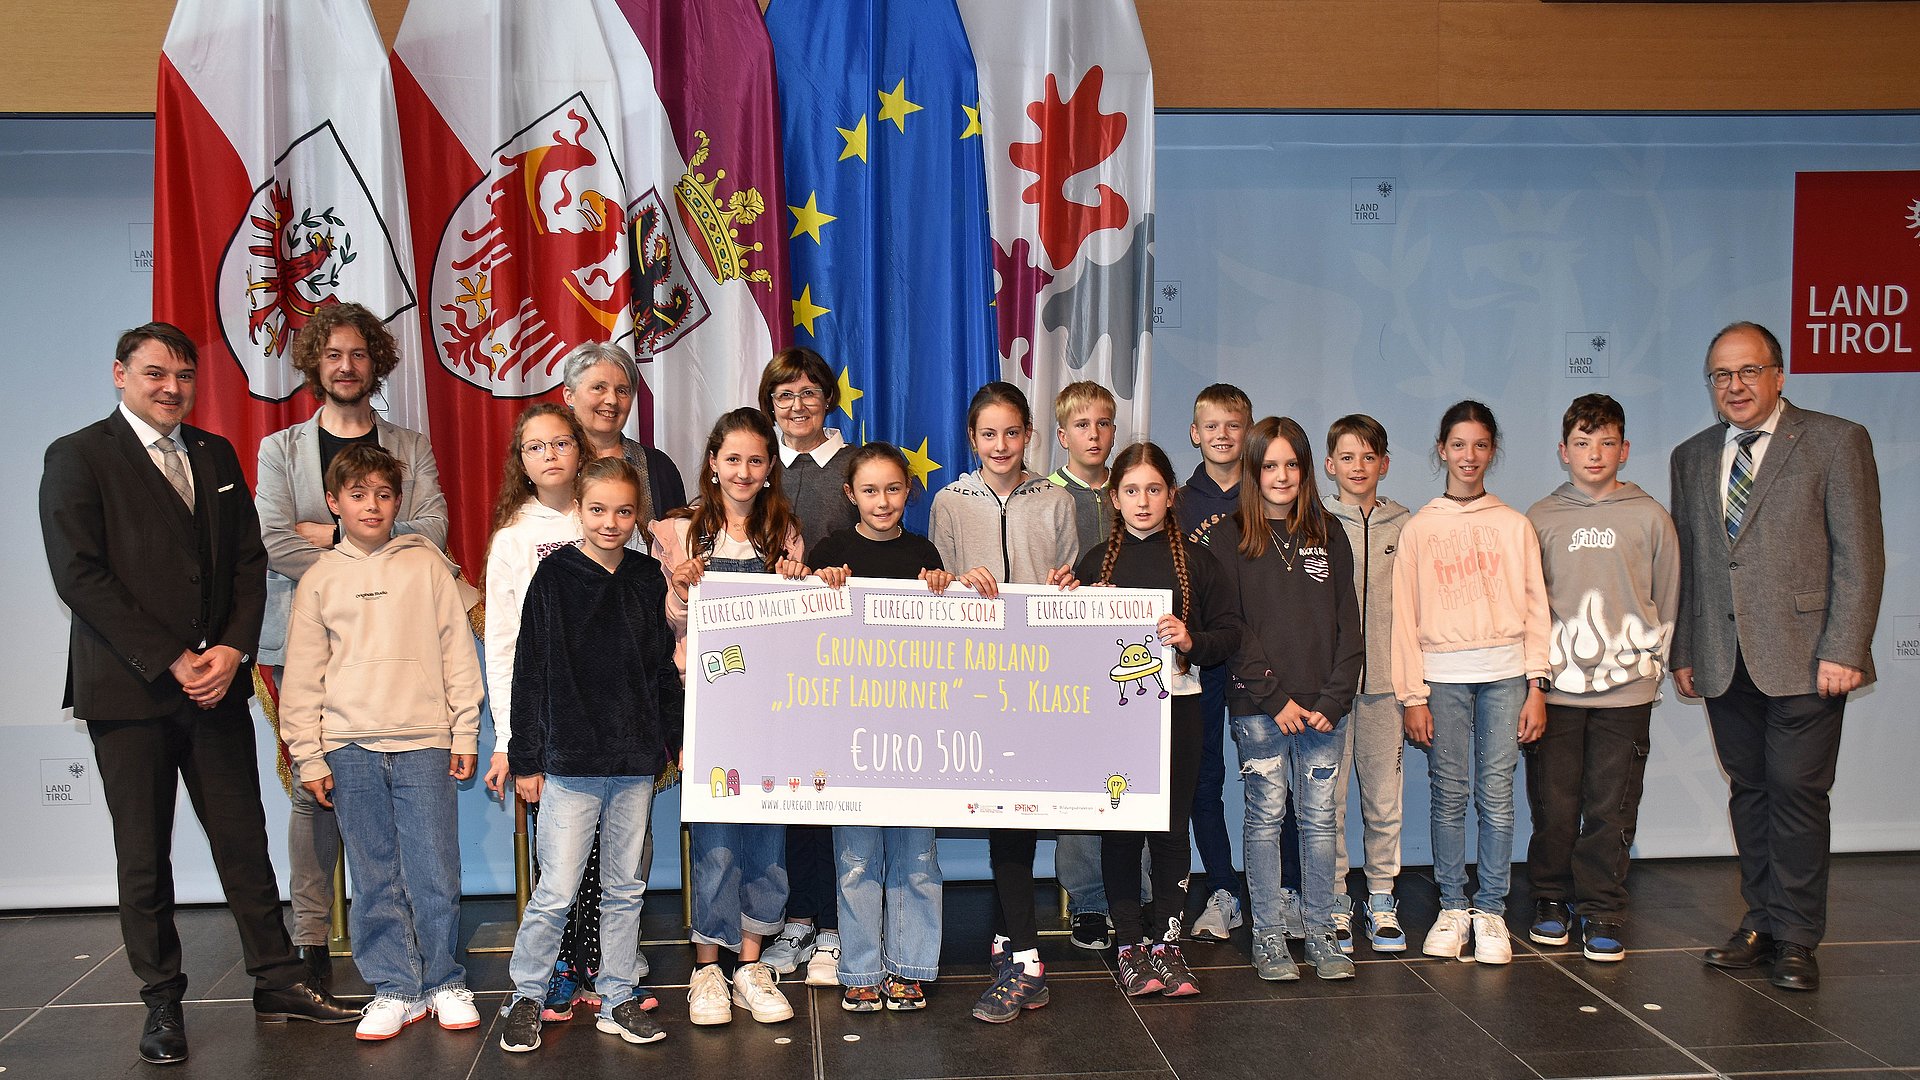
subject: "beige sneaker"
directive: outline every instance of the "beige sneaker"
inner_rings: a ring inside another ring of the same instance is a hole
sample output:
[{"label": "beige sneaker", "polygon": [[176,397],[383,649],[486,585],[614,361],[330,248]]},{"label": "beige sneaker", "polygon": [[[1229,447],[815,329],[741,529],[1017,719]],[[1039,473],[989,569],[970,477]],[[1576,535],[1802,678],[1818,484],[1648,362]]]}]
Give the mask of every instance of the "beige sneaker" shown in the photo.
[{"label": "beige sneaker", "polygon": [[717,964],[707,964],[696,969],[692,974],[688,996],[689,1021],[696,1025],[717,1025],[729,1023],[731,1019],[731,1005],[727,980]]},{"label": "beige sneaker", "polygon": [[1476,958],[1469,948],[1472,929],[1472,913],[1465,909],[1440,910],[1437,919],[1424,940],[1422,951],[1425,955],[1449,957],[1471,962]]},{"label": "beige sneaker", "polygon": [[747,1008],[758,1023],[775,1023],[790,1019],[794,1014],[790,1003],[777,987],[777,974],[763,962],[744,963],[736,970],[732,982],[732,1000],[734,1004]]},{"label": "beige sneaker", "polygon": [[1479,963],[1502,965],[1512,962],[1512,950],[1509,932],[1502,915],[1473,910],[1471,914],[1474,941],[1473,948],[1473,959]]},{"label": "beige sneaker", "polygon": [[839,985],[838,975],[841,946],[839,934],[833,930],[818,931],[813,953],[806,966],[805,985],[812,987],[835,987]]}]

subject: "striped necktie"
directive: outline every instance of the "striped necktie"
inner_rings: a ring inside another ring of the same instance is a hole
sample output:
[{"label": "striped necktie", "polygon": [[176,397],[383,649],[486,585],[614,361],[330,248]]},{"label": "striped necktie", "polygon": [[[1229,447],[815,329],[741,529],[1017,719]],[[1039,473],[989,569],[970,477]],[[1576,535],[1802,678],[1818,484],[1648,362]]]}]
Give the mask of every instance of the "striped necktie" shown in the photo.
[{"label": "striped necktie", "polygon": [[1725,528],[1730,542],[1737,539],[1743,524],[1744,516],[1753,485],[1754,467],[1752,446],[1766,432],[1756,430],[1745,432],[1737,437],[1738,448],[1729,475],[1725,515]]},{"label": "striped necktie", "polygon": [[192,492],[181,455],[174,440],[167,436],[160,436],[153,445],[162,455],[163,471],[168,481],[189,509],[193,507],[194,501]]}]

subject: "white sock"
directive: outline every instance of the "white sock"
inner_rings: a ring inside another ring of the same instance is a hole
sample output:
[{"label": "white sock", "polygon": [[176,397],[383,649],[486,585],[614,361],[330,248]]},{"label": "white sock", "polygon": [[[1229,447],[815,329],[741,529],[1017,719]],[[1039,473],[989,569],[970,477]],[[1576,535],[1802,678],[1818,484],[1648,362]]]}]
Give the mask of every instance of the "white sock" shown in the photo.
[{"label": "white sock", "polygon": [[1007,948],[1010,944],[1010,938],[1003,935],[995,935],[992,941],[991,948],[992,955],[999,955],[1006,952]]},{"label": "white sock", "polygon": [[1037,975],[1041,973],[1042,967],[1037,949],[1017,951],[1013,955],[1013,959],[1022,966],[1026,974]]}]

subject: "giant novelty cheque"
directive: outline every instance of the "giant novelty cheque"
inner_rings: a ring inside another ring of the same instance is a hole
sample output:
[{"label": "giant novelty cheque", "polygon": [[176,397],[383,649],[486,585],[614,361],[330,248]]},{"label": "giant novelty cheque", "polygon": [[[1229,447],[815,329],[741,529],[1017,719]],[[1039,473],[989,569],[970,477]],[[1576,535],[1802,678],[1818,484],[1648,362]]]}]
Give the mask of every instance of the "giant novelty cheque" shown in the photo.
[{"label": "giant novelty cheque", "polygon": [[988,600],[957,584],[938,596],[917,581],[854,578],[843,589],[757,574],[712,573],[704,576],[690,597],[683,821],[1143,831],[1167,828],[1172,650],[1159,647],[1153,626],[1172,604],[1167,590],[1002,585],[999,598]]}]

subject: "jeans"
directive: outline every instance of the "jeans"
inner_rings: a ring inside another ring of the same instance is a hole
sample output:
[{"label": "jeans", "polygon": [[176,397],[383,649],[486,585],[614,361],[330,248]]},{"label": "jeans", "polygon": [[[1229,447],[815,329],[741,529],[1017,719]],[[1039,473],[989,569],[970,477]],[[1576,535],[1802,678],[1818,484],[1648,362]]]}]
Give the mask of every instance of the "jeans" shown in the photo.
[{"label": "jeans", "polygon": [[1349,782],[1357,784],[1363,824],[1363,843],[1367,889],[1375,893],[1391,893],[1400,868],[1400,844],[1402,823],[1404,730],[1402,710],[1391,693],[1376,695],[1356,695],[1347,723],[1348,731],[1342,750],[1342,777],[1336,799],[1336,887],[1345,885],[1349,868],[1346,822]]},{"label": "jeans", "polygon": [[1067,891],[1070,914],[1086,912],[1108,913],[1109,906],[1101,863],[1101,837],[1097,834],[1075,833],[1060,833],[1056,838],[1055,871],[1058,884]]},{"label": "jeans", "polygon": [[938,861],[934,829],[917,827],[834,826],[832,830],[838,865],[837,900],[841,922],[840,984],[850,987],[878,986],[888,973],[902,979],[929,981],[937,978],[943,923],[943,875]]},{"label": "jeans", "polygon": [[465,986],[466,973],[458,960],[460,877],[455,783],[449,773],[450,751],[442,748],[381,753],[350,743],[325,755],[334,780],[332,798],[356,893],[348,912],[357,968],[376,994],[413,1002],[443,988]]},{"label": "jeans", "polygon": [[633,997],[636,980],[640,916],[644,887],[641,863],[653,793],[652,776],[577,777],[546,774],[536,837],[540,871],[522,919],[509,968],[517,999],[543,1002],[577,887],[597,835],[600,843],[600,905],[601,967],[594,980],[603,1016]]},{"label": "jeans", "polygon": [[784,861],[785,826],[698,822],[689,824],[692,863],[693,923],[689,934],[694,943],[720,946],[738,952],[744,931],[768,936],[780,932],[788,896],[788,879]]},{"label": "jeans", "polygon": [[1225,821],[1223,798],[1225,779],[1224,743],[1226,727],[1225,691],[1228,675],[1225,664],[1201,669],[1202,692],[1200,698],[1202,740],[1198,774],[1191,811],[1191,831],[1210,890],[1237,891],[1230,842]]},{"label": "jeans", "polygon": [[1618,918],[1627,908],[1626,882],[1649,750],[1652,703],[1601,709],[1548,705],[1547,728],[1540,739],[1526,747],[1527,791],[1534,826],[1528,852],[1528,871],[1534,899],[1566,901],[1581,915]]},{"label": "jeans", "polygon": [[1281,932],[1279,897],[1282,857],[1281,824],[1290,791],[1300,829],[1300,861],[1304,915],[1310,931],[1332,932],[1335,845],[1334,830],[1334,800],[1341,768],[1341,749],[1348,720],[1343,716],[1330,733],[1308,728],[1296,735],[1285,735],[1271,716],[1256,714],[1233,716],[1228,723],[1237,747],[1245,789],[1246,817],[1243,844],[1255,936]]},{"label": "jeans", "polygon": [[1530,688],[1524,676],[1471,684],[1431,683],[1428,704],[1433,718],[1433,740],[1428,752],[1431,793],[1430,814],[1435,876],[1443,911],[1469,908],[1466,892],[1466,817],[1470,797],[1478,819],[1477,855],[1478,885],[1471,907],[1487,914],[1504,915],[1511,871],[1514,817],[1514,778],[1519,759],[1517,735],[1519,715]]}]

